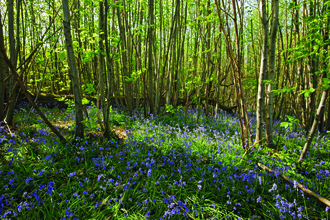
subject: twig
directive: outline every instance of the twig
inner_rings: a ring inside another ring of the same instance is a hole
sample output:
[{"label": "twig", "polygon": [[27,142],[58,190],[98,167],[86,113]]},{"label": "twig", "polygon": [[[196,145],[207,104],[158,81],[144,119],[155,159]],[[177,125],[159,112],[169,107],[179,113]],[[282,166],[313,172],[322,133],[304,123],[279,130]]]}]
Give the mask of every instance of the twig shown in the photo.
[{"label": "twig", "polygon": [[9,132],[12,136],[12,133],[5,119],[3,121],[7,127],[9,131]]},{"label": "twig", "polygon": [[[312,191],[306,188],[302,185],[298,183],[297,182],[297,186],[303,191],[312,196],[321,202],[330,207],[330,201],[318,195]],[[257,165],[261,168],[268,171],[268,172],[277,173],[266,166],[259,163]],[[284,175],[279,173],[279,176],[285,180],[289,182],[294,182],[289,179],[289,178]]]}]

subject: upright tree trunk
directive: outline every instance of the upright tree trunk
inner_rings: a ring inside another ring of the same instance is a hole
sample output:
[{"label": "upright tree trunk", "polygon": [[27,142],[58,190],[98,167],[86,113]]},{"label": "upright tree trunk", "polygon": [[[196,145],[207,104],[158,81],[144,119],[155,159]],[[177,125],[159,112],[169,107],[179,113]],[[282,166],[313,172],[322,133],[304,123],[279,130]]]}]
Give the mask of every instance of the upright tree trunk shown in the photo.
[{"label": "upright tree trunk", "polygon": [[[173,38],[170,37],[169,42],[170,40],[170,45],[172,45],[172,47],[171,52],[173,56],[172,63],[172,67],[171,72],[169,75],[168,84],[168,88],[166,96],[166,105],[170,105],[170,102],[172,94],[172,89],[174,78],[174,73],[176,66],[176,48],[177,30],[177,23],[179,22],[177,22],[180,11],[180,2],[181,1],[177,0],[176,4],[176,11],[173,19],[174,21],[174,27],[173,34]],[[169,71],[170,69],[170,64],[169,66]]]},{"label": "upright tree trunk", "polygon": [[107,98],[106,113],[104,117],[104,128],[105,126],[104,136],[109,139],[110,139],[109,121],[110,107],[111,101],[110,99],[112,94],[111,93],[111,82],[112,84],[111,75],[113,67],[113,63],[112,56],[110,59],[110,51],[108,41],[108,36],[107,19],[109,6],[107,0],[104,0],[105,13],[104,24],[104,31],[105,43],[106,51],[107,71],[108,80],[107,85]]},{"label": "upright tree trunk", "polygon": [[[104,69],[103,71],[104,63],[104,57],[103,55],[104,51],[104,47],[103,43],[104,39],[104,11],[103,2],[101,1],[99,1],[99,50],[100,50],[98,58],[99,58],[99,86],[101,101],[101,105],[103,117],[103,124],[106,125],[108,125],[108,121],[106,121],[106,114],[107,116],[106,110],[104,92],[104,82],[103,75]],[[104,125],[104,136],[105,134],[109,139],[108,128],[106,132]],[[101,120],[100,123],[102,123]],[[108,102],[110,101],[109,99]]]},{"label": "upright tree trunk", "polygon": [[160,22],[159,35],[160,35],[159,42],[159,47],[158,64],[158,69],[155,82],[156,97],[155,98],[155,107],[156,111],[159,111],[160,105],[160,93],[162,92],[159,88],[159,81],[161,66],[162,47],[162,42],[163,38],[162,34],[163,28],[163,9],[162,0],[159,1],[160,18]]},{"label": "upright tree trunk", "polygon": [[185,25],[183,33],[183,38],[180,53],[178,54],[179,58],[179,64],[177,78],[176,89],[176,93],[174,103],[175,108],[177,106],[177,102],[179,95],[180,86],[181,82],[180,79],[181,75],[182,59],[184,55],[184,47],[186,31],[187,27],[186,29],[187,11],[187,4],[186,2],[185,9],[185,21],[184,25]]},{"label": "upright tree trunk", "polygon": [[[296,33],[296,38],[295,38],[296,45],[297,47],[300,42],[300,35],[299,22],[299,18],[300,8],[297,3],[297,0],[294,0],[295,10],[294,24]],[[306,102],[305,97],[304,95],[300,95],[299,97],[298,95],[297,102],[298,106],[300,106],[302,112],[301,116],[302,122],[303,127],[304,125],[304,129],[307,129],[306,118],[307,118],[306,109]],[[305,88],[304,77],[305,79],[303,68],[303,58],[299,58],[296,64],[297,64],[299,79],[300,80],[299,84],[299,88],[300,90],[304,90]]]},{"label": "upright tree trunk", "polygon": [[219,47],[220,51],[219,55],[218,64],[219,66],[217,72],[217,76],[218,82],[216,96],[216,105],[215,110],[216,114],[218,114],[220,98],[220,88],[221,84],[220,80],[221,66],[222,61],[221,63],[222,47],[222,38],[220,34],[219,39]]},{"label": "upright tree trunk", "polygon": [[[310,75],[310,88],[316,89],[317,87],[317,81],[318,79],[316,71],[316,64],[315,57],[316,59],[314,45],[315,45],[315,41],[316,40],[312,39],[310,47],[312,51],[308,58],[308,62],[310,71],[309,77]],[[316,91],[313,91],[310,95],[309,99],[309,103],[308,103],[310,111],[310,116],[307,130],[309,130],[314,120],[316,104]],[[312,0],[310,3],[310,16],[313,17],[315,16],[315,6]],[[313,35],[315,32],[316,31],[312,29]]]},{"label": "upright tree trunk", "polygon": [[[16,68],[15,46],[14,29],[14,15],[13,4],[14,4],[13,0],[8,0],[8,30],[9,34],[10,54],[10,60],[13,66]],[[14,111],[16,99],[16,93],[17,92],[13,91],[11,102],[6,104],[9,104],[9,110],[6,119],[6,123],[7,121],[8,125],[13,125],[13,121]],[[11,93],[14,88],[14,76],[10,76],[10,91]],[[20,32],[16,33],[18,35],[19,33]]]},{"label": "upright tree trunk", "polygon": [[154,84],[153,79],[154,71],[153,67],[154,65],[155,68],[156,64],[156,63],[153,64],[153,32],[154,26],[153,28],[154,22],[154,0],[149,0],[148,3],[149,1],[148,7],[149,5],[149,12],[148,25],[149,23],[148,32],[148,37],[149,39],[148,44],[149,42],[148,51],[148,61],[149,89],[149,96],[150,110],[150,114],[152,114],[155,112],[154,105],[153,94]]},{"label": "upright tree trunk", "polygon": [[268,86],[268,95],[267,99],[268,108],[268,112],[266,120],[266,133],[268,137],[267,139],[267,143],[268,147],[273,148],[276,146],[273,142],[273,137],[270,135],[272,131],[273,123],[273,91],[272,93],[274,80],[275,66],[275,58],[276,40],[278,25],[279,4],[279,0],[272,0],[272,8],[274,9],[274,13],[272,17],[271,29],[270,38],[270,43],[269,56],[270,62],[268,73],[267,75],[269,76],[268,80],[271,80],[271,82]]},{"label": "upright tree trunk", "polygon": [[[121,46],[122,62],[123,78],[127,77],[131,77],[129,71],[127,67],[129,65],[127,59],[127,41],[125,28],[122,22],[120,6],[117,6],[117,10],[118,26],[119,26],[121,42],[120,41]],[[129,91],[129,84],[131,84],[131,82],[127,82],[124,78],[123,87],[124,85],[124,92],[126,100],[126,104],[129,111],[130,112],[133,110],[131,98]],[[123,2],[123,7],[125,2]]]},{"label": "upright tree trunk", "polygon": [[262,52],[260,69],[258,87],[257,108],[256,136],[256,140],[254,141],[259,142],[263,137],[263,121],[264,101],[265,91],[264,84],[263,80],[264,81],[267,69],[268,61],[267,57],[268,55],[268,23],[266,11],[266,2],[265,0],[261,0],[259,4],[259,11],[262,25],[263,29],[263,35]]},{"label": "upright tree trunk", "polygon": [[[5,62],[3,59],[3,55],[4,54],[0,53],[0,122],[4,120],[5,114],[4,116],[4,111],[5,93],[5,84],[4,80],[5,76]],[[4,40],[2,22],[2,16],[0,11],[0,46],[1,48],[5,48],[4,45]]]},{"label": "upright tree trunk", "polygon": [[65,39],[67,51],[67,55],[71,74],[73,88],[75,105],[75,116],[76,120],[75,139],[80,138],[84,139],[84,126],[82,123],[83,119],[83,115],[82,102],[80,94],[80,87],[78,79],[78,75],[77,71],[76,62],[73,49],[70,22],[70,16],[69,11],[68,0],[62,0],[63,8],[63,22]]},{"label": "upright tree trunk", "polygon": [[[238,30],[237,19],[236,6],[237,2],[234,0],[232,0],[233,12],[233,17],[232,17],[234,25],[235,32],[236,58],[231,44],[230,29],[228,15],[226,12],[226,18],[225,22],[220,14],[220,10],[219,5],[216,0],[215,1],[218,15],[220,22],[220,26],[226,41],[228,54],[231,62],[230,63],[234,82],[236,97],[237,111],[239,112],[238,117],[240,127],[241,137],[240,135],[242,147],[245,148],[249,145],[249,141],[252,141],[251,132],[247,111],[244,98],[243,91],[241,75],[241,50],[242,44],[240,35],[243,27],[242,13],[238,12],[238,14],[240,17],[240,30]],[[225,28],[224,21],[226,25],[227,31]]]}]

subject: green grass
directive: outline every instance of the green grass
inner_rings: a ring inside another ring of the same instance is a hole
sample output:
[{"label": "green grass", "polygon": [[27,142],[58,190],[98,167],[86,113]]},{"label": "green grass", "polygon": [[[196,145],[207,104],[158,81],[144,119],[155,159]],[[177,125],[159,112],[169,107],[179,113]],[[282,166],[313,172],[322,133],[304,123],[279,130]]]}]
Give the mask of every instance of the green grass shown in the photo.
[{"label": "green grass", "polygon": [[[94,107],[89,108],[90,120],[86,125],[86,138],[78,141],[77,145],[69,144],[63,146],[34,111],[27,117],[29,107],[25,104],[21,104],[15,114],[17,127],[10,132],[16,133],[10,135],[8,129],[1,127],[0,140],[1,151],[0,170],[0,210],[2,219],[190,219],[282,219],[329,219],[329,212],[325,205],[279,177],[258,167],[258,162],[297,181],[326,199],[330,199],[330,159],[329,138],[325,135],[317,134],[309,152],[302,165],[297,170],[292,166],[299,158],[306,137],[299,128],[297,134],[288,129],[282,132],[283,136],[278,136],[279,130],[275,130],[274,139],[278,146],[278,152],[259,146],[247,154],[242,163],[240,161],[244,151],[240,144],[238,118],[223,113],[214,118],[207,120],[204,114],[196,125],[197,110],[189,110],[186,122],[183,110],[172,115],[154,116],[146,119],[141,118],[135,113],[131,116],[119,114],[117,110],[112,111],[110,120],[113,125],[127,129],[128,136],[124,141],[117,139],[106,141],[101,138]],[[72,140],[75,126],[73,112],[69,110],[41,108],[46,115],[58,128],[68,140]],[[255,118],[251,117],[252,133],[255,133]]]}]

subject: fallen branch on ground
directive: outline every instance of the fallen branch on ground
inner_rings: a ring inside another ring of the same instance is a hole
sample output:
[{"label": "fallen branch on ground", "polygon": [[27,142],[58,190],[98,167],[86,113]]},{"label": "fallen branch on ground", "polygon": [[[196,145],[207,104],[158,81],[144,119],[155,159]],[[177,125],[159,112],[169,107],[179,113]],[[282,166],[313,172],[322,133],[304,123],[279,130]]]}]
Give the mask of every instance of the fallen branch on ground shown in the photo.
[{"label": "fallen branch on ground", "polygon": [[[312,191],[306,188],[302,185],[298,183],[297,184],[297,185],[301,190],[305,192],[311,196],[312,196],[321,202],[330,207],[330,201],[318,195]],[[269,172],[271,172],[275,174],[276,172],[271,169],[260,163],[256,164],[261,168],[268,171]],[[289,179],[289,178],[284,175],[279,173],[279,176],[283,179],[289,182],[294,182]]]}]

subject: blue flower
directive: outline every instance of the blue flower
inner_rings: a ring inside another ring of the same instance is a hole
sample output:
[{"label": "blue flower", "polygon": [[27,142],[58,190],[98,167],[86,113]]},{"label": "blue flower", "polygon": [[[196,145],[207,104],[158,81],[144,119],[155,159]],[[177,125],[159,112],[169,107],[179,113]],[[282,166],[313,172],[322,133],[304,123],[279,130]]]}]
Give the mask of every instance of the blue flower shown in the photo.
[{"label": "blue flower", "polygon": [[262,202],[262,198],[259,196],[257,199],[257,203]]},{"label": "blue flower", "polygon": [[269,192],[273,191],[277,189],[277,186],[274,182],[272,189],[269,190]]},{"label": "blue flower", "polygon": [[67,176],[70,177],[75,176],[76,172],[72,172],[74,173],[71,173]]},{"label": "blue flower", "polygon": [[26,180],[26,184],[27,186],[30,180],[34,180],[30,177],[29,176]]}]

